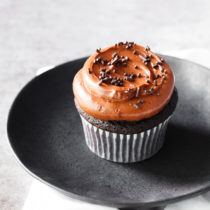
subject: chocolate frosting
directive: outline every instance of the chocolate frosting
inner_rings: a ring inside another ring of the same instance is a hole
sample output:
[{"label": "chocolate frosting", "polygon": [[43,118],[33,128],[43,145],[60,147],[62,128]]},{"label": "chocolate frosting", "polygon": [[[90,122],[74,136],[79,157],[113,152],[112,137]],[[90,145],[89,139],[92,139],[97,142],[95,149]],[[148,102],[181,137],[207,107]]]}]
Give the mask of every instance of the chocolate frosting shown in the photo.
[{"label": "chocolate frosting", "polygon": [[149,47],[145,48],[132,42],[128,42],[124,43],[120,42],[120,43],[102,50],[98,49],[97,52],[88,58],[83,67],[75,76],[73,83],[73,89],[76,100],[78,104],[85,112],[94,117],[103,120],[109,120],[138,121],[142,119],[149,118],[157,114],[168,104],[174,89],[174,78],[172,70],[166,62],[159,56],[150,51]]}]

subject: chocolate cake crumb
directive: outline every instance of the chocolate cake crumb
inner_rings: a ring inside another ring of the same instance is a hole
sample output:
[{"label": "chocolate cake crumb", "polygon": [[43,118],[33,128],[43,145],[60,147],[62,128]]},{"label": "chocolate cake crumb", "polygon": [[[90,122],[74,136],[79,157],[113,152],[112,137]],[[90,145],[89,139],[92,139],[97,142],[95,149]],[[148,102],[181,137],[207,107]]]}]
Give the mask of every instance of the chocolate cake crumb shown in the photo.
[{"label": "chocolate cake crumb", "polygon": [[[164,107],[162,111],[152,117],[138,121],[111,121],[101,120],[93,117],[88,114],[81,109],[75,100],[76,107],[78,111],[81,115],[84,118],[90,123],[99,128],[105,130],[115,133],[124,134],[132,134],[139,133],[152,128],[165,120],[172,114],[176,106],[178,98],[177,92],[176,87],[168,104]],[[161,95],[158,92],[157,95]]]}]

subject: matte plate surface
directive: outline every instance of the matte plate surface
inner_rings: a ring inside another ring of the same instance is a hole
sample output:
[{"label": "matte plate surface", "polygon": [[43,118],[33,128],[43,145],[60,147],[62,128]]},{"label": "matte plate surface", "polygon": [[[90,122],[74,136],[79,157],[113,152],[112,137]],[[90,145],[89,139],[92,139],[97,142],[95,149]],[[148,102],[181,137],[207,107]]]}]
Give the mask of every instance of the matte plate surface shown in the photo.
[{"label": "matte plate surface", "polygon": [[90,202],[117,207],[154,206],[163,205],[199,194],[210,189],[210,88],[206,85],[210,83],[210,71],[202,66],[177,58],[165,56],[165,58],[171,66],[175,74],[177,87],[179,95],[179,103],[168,127],[165,144],[161,151],[152,158],[143,162],[134,164],[118,164],[101,159],[92,153],[86,146],[80,119],[74,105],[72,89],[72,81],[75,74],[83,65],[85,58],[63,64],[35,78],[26,85],[14,101],[8,119],[8,134],[11,145],[16,155],[22,164],[32,175],[64,193],[70,196]]}]

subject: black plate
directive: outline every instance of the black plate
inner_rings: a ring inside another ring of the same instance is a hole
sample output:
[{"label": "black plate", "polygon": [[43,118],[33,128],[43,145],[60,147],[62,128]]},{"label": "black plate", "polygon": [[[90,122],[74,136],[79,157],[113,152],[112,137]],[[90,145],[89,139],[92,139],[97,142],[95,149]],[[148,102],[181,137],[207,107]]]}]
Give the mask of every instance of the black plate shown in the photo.
[{"label": "black plate", "polygon": [[176,78],[176,84],[179,94],[179,103],[167,130],[166,143],[159,153],[152,158],[143,162],[134,164],[118,164],[101,159],[95,155],[86,147],[80,119],[74,105],[72,89],[72,81],[75,74],[82,66],[86,58],[84,58],[63,64],[35,78],[26,85],[14,101],[8,119],[8,134],[11,145],[17,157],[30,174],[47,184],[68,195],[83,200],[108,206],[123,207],[137,207],[142,206],[150,207],[164,205],[210,190],[210,89],[207,85],[210,81],[210,71],[202,66],[176,58],[167,56],[166,59],[174,71]]}]

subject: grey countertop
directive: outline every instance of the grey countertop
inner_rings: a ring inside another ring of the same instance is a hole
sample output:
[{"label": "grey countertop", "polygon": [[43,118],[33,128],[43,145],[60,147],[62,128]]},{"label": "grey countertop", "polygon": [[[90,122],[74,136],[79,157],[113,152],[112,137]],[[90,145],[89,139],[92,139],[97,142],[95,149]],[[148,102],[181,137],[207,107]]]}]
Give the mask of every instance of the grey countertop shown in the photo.
[{"label": "grey countertop", "polygon": [[0,5],[0,111],[0,210],[20,210],[26,197],[32,179],[19,165],[14,158],[8,143],[6,131],[6,121],[9,108],[15,96],[22,87],[34,76],[37,69],[47,65],[57,64],[93,53],[96,48],[108,46],[119,41],[134,41],[143,45],[149,44],[154,51],[178,50],[192,48],[201,48],[210,49],[210,1],[206,0],[185,0],[179,1],[149,0],[114,0],[89,1],[81,0],[43,0],[23,0],[19,1],[7,0],[1,0]]}]

